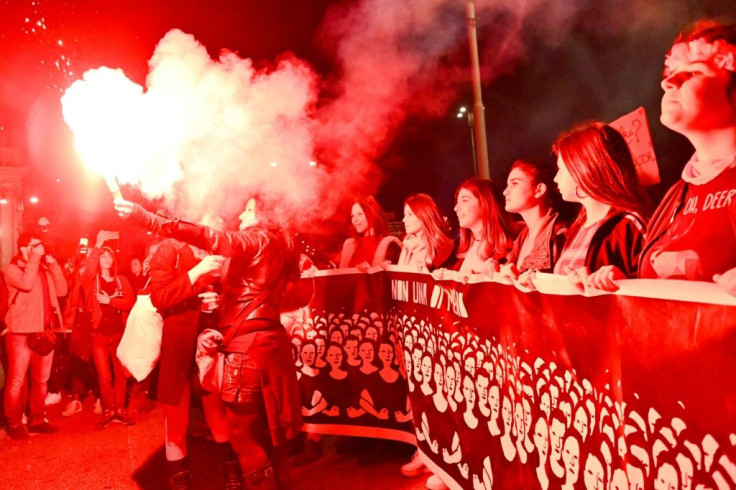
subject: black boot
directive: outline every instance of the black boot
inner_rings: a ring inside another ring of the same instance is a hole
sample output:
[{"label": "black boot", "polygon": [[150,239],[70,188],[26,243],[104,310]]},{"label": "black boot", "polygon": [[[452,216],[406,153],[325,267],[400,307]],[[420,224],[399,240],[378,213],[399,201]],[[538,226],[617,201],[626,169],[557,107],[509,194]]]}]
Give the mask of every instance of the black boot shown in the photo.
[{"label": "black boot", "polygon": [[184,470],[169,476],[169,485],[172,490],[190,490],[192,487],[192,475],[190,470]]},{"label": "black boot", "polygon": [[176,461],[167,461],[167,470],[170,478],[168,479],[171,490],[188,490],[192,488],[192,475],[189,467],[188,458],[184,458]]},{"label": "black boot", "polygon": [[244,476],[243,481],[243,486],[244,490],[279,490],[279,488],[273,466],[269,464],[269,465],[254,471]]},{"label": "black boot", "polygon": [[241,467],[239,461],[235,460],[223,462],[222,466],[224,483],[225,490],[241,490],[242,486],[243,476]]}]

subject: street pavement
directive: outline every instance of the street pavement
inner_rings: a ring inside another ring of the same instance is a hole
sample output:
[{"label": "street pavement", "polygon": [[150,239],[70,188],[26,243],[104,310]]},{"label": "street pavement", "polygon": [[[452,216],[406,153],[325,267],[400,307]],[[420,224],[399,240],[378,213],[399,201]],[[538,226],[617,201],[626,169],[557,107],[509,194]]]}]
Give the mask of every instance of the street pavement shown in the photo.
[{"label": "street pavement", "polygon": [[[4,430],[0,431],[0,488],[5,490],[48,489],[140,489],[161,490],[167,488],[163,447],[163,418],[161,408],[137,416],[135,425],[128,427],[115,423],[104,429],[95,429],[99,416],[92,414],[92,400],[87,399],[82,412],[70,417],[62,417],[63,403],[48,407],[48,420],[61,431],[52,435],[39,434],[20,441],[12,440]],[[379,488],[383,490],[424,490],[426,477],[406,478],[401,476],[399,469],[412,455],[414,447],[402,443],[352,437],[324,436],[325,455],[311,464],[293,469],[292,476],[297,490],[337,489],[364,490]],[[221,466],[212,454],[213,447],[200,409],[194,406],[190,426],[189,449],[195,489],[222,489]]]}]

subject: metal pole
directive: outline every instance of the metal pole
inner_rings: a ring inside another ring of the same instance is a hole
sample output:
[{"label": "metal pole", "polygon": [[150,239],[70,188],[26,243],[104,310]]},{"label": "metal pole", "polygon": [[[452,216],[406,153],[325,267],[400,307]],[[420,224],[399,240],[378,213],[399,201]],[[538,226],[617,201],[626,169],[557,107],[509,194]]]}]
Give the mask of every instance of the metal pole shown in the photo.
[{"label": "metal pole", "polygon": [[467,2],[467,9],[468,30],[471,64],[472,82],[474,99],[473,112],[474,129],[476,153],[476,166],[478,170],[478,177],[486,179],[490,178],[487,142],[485,128],[484,110],[482,100],[479,60],[476,31],[476,22],[474,6],[474,2]]}]

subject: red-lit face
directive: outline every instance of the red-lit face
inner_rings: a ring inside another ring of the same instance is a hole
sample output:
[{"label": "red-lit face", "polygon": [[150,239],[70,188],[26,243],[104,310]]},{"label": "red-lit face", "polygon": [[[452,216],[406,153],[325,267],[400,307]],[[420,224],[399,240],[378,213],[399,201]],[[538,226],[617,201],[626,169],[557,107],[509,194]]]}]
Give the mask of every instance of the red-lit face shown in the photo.
[{"label": "red-lit face", "polygon": [[408,205],[404,205],[404,216],[403,221],[405,228],[406,233],[415,234],[421,231],[422,227],[422,223],[418,217],[416,216]]},{"label": "red-lit face", "polygon": [[368,231],[369,225],[367,218],[361,206],[357,203],[352,206],[351,215],[351,222],[356,231],[359,235],[363,235]]},{"label": "red-lit face", "polygon": [[564,161],[561,156],[558,156],[557,163],[558,171],[554,179],[554,180],[558,187],[561,195],[564,200],[570,202],[579,202],[580,200],[576,195],[577,184],[570,173]]},{"label": "red-lit face", "polygon": [[536,194],[537,188],[530,177],[519,168],[515,168],[511,170],[507,179],[507,186],[503,193],[505,200],[505,210],[511,213],[518,213],[534,207],[539,203],[539,198]]},{"label": "red-lit face", "polygon": [[473,229],[482,223],[482,218],[479,199],[472,194],[468,189],[463,188],[458,193],[456,205],[454,209],[457,215],[460,227],[469,229]]},{"label": "red-lit face", "polygon": [[730,72],[705,61],[679,64],[676,71],[661,82],[664,92],[661,103],[661,122],[669,128],[686,136],[692,132],[709,131],[736,126],[736,93],[729,100],[728,85],[731,79]]},{"label": "red-lit face", "polygon": [[108,251],[104,251],[100,256],[99,261],[99,265],[100,269],[105,270],[111,270],[114,260],[112,254]]}]

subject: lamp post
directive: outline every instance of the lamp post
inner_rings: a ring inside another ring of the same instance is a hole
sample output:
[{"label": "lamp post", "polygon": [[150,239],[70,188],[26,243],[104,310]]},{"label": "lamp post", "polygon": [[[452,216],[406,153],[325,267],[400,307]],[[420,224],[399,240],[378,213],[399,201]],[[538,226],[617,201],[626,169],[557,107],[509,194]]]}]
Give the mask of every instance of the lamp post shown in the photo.
[{"label": "lamp post", "polygon": [[475,133],[474,122],[474,118],[473,111],[468,111],[466,107],[462,106],[458,111],[457,115],[456,115],[458,119],[466,118],[470,131],[471,144],[472,148],[473,164],[473,169],[474,175],[478,175],[478,163],[476,151]]},{"label": "lamp post", "polygon": [[474,99],[473,112],[473,117],[475,136],[475,145],[477,145],[476,156],[476,175],[484,180],[490,178],[488,151],[485,128],[485,120],[481,92],[481,82],[476,30],[476,21],[474,4],[472,1],[467,3],[467,14],[468,30],[471,64],[471,73]]}]

